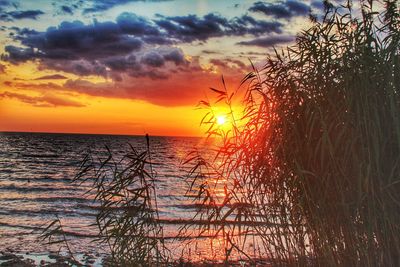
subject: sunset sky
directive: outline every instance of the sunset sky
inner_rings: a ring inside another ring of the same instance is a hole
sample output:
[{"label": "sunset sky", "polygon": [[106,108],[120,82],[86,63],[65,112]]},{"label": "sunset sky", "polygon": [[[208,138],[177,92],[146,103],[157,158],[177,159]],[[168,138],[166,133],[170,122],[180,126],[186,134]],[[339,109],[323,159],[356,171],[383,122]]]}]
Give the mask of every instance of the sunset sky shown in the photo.
[{"label": "sunset sky", "polygon": [[274,46],[285,46],[292,42],[296,33],[308,23],[309,10],[316,14],[322,10],[321,1],[250,1],[220,0],[200,1],[180,0],[173,1],[97,0],[31,0],[0,0],[0,55],[0,131],[70,132],[77,133],[148,134],[155,135],[200,135],[205,131],[198,126],[205,111],[196,109],[197,102],[211,95],[209,87],[222,88],[221,75],[223,74],[229,89],[235,89],[244,76],[250,69],[250,60],[259,68]]}]

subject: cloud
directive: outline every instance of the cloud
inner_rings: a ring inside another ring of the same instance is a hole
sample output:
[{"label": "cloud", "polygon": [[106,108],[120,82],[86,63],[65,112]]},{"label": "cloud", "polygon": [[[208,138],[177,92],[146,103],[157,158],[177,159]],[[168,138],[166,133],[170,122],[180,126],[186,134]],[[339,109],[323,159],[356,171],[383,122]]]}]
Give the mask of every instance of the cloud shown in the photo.
[{"label": "cloud", "polygon": [[162,50],[154,50],[147,53],[143,56],[141,61],[146,65],[153,67],[157,67],[158,68],[164,66],[167,61],[171,61],[172,62],[177,66],[182,64],[189,63],[185,60],[183,52],[179,49],[165,50],[166,49]]},{"label": "cloud", "polygon": [[104,64],[97,60],[87,60],[82,59],[78,60],[43,60],[39,66],[39,70],[46,70],[50,69],[58,71],[61,71],[74,74],[80,76],[85,76],[94,75],[98,76],[107,77],[107,70]]},{"label": "cloud", "polygon": [[[221,82],[221,78],[219,74],[208,72],[199,72],[184,72],[179,75],[173,76],[163,80],[162,84],[157,85],[151,80],[145,77],[136,77],[133,79],[127,79],[120,83],[93,83],[89,81],[80,79],[76,80],[68,80],[63,87],[70,92],[72,91],[92,96],[112,98],[135,99],[144,100],[157,105],[165,106],[196,105],[200,99],[204,98],[204,93],[207,92],[209,86],[220,88]],[[242,75],[234,76],[224,76],[226,81],[229,85],[239,83],[239,80],[233,82],[232,78],[239,79]]]},{"label": "cloud", "polygon": [[244,15],[240,17],[235,17],[229,20],[217,14],[211,13],[201,17],[194,15],[166,17],[159,15],[160,19],[155,20],[156,24],[167,33],[168,36],[172,37],[181,42],[205,41],[212,37],[233,36],[241,36],[246,34],[259,35],[273,32],[278,33],[282,32],[283,23],[273,21],[275,22],[261,20],[257,20],[247,15]]},{"label": "cloud", "polygon": [[96,23],[87,26],[78,20],[73,22],[63,22],[57,27],[51,27],[45,32],[36,33],[21,35],[15,38],[21,40],[21,44],[29,48],[23,48],[9,45],[4,48],[8,55],[3,57],[3,59],[16,63],[34,59],[80,60],[81,59],[92,60],[120,54],[126,54],[141,48],[143,42],[138,39],[128,35],[121,34],[119,27],[113,22]]},{"label": "cloud", "polygon": [[124,12],[119,15],[116,19],[116,23],[119,27],[122,33],[127,34],[129,34],[139,36],[145,36],[160,35],[160,32],[158,28],[149,20],[143,17],[137,15],[133,13]]},{"label": "cloud", "polygon": [[11,98],[16,99],[22,102],[38,107],[56,107],[60,106],[79,107],[84,107],[85,105],[74,100],[63,97],[60,97],[52,95],[33,96],[29,96],[22,94],[10,92],[7,91],[3,93],[0,93],[0,98]]},{"label": "cloud", "polygon": [[2,13],[0,15],[0,20],[6,21],[10,21],[24,19],[31,19],[35,20],[41,15],[45,14],[43,11],[39,10],[26,10],[22,11],[14,11]]},{"label": "cloud", "polygon": [[120,5],[135,1],[136,0],[93,0],[92,3],[91,7],[87,8],[86,7],[83,11],[83,14],[91,13],[96,12],[104,11],[112,8],[118,5]]},{"label": "cloud", "polygon": [[28,48],[18,47],[11,45],[7,45],[9,46],[5,46],[5,52],[9,53],[8,54],[8,55],[3,54],[1,57],[2,60],[10,61],[12,63],[24,62],[30,60],[31,60],[36,57],[36,53],[34,52],[33,48]]},{"label": "cloud", "polygon": [[242,36],[246,34],[251,34],[256,36],[273,33],[282,33],[283,24],[279,22],[275,21],[271,21],[257,20],[252,17],[247,15],[242,15],[244,16],[234,18],[230,25],[230,31],[228,31],[228,34],[238,36]]},{"label": "cloud", "polygon": [[163,56],[166,61],[170,61],[175,63],[176,66],[184,64],[187,64],[188,62],[185,58],[183,53],[182,50],[178,49],[172,49],[163,55]]},{"label": "cloud", "polygon": [[266,47],[270,47],[274,46],[278,44],[287,43],[291,42],[295,40],[295,38],[294,36],[284,35],[280,35],[276,36],[271,36],[260,38],[255,39],[248,41],[237,42],[241,45],[253,46]]},{"label": "cloud", "polygon": [[[13,62],[24,61],[31,59],[40,58],[66,60],[77,60],[81,59],[92,60],[103,58],[110,56],[124,55],[141,48],[144,42],[139,38],[145,35],[152,35],[157,34],[157,29],[150,29],[149,22],[143,18],[135,16],[124,15],[118,18],[118,23],[110,22],[99,22],[95,21],[91,24],[86,25],[80,21],[68,22],[63,22],[57,27],[50,27],[44,32],[21,32],[21,29],[17,29],[15,39],[20,41],[22,45],[28,48],[19,48],[15,46],[9,46],[5,51],[9,53],[6,59]],[[35,52],[30,48],[35,48]]]},{"label": "cloud", "polygon": [[195,15],[182,16],[168,17],[164,17],[156,21],[157,25],[167,32],[169,36],[171,36],[177,39],[180,39],[185,42],[191,42],[195,40],[207,40],[208,38],[220,36],[224,35],[223,27],[227,25],[228,23],[227,19],[214,14],[208,14],[201,18],[200,18]]},{"label": "cloud", "polygon": [[[318,10],[322,11],[326,8],[325,7],[324,1],[314,0],[311,3],[311,7],[312,7]],[[327,2],[326,4],[328,4]]]},{"label": "cloud", "polygon": [[[93,63],[85,63],[81,70],[76,66],[66,66],[72,73],[86,75],[98,73],[98,68],[95,72],[87,65],[99,65],[98,61],[108,58],[128,55],[135,51],[140,51],[144,46],[165,45],[180,43],[189,43],[195,41],[205,41],[212,37],[252,35],[257,36],[273,33],[282,33],[282,26],[281,22],[258,20],[246,15],[229,20],[219,15],[210,13],[202,17],[194,15],[170,17],[160,17],[155,20],[150,20],[132,13],[121,13],[114,22],[99,22],[95,20],[92,24],[85,24],[81,21],[63,22],[58,27],[50,27],[44,32],[39,32],[25,28],[14,27],[13,39],[20,42],[21,46],[9,45],[5,47],[6,54],[1,56],[3,60],[7,60],[15,64],[35,59],[46,60],[71,61],[70,65],[74,65],[73,61],[85,60]],[[150,66],[162,66],[162,61],[155,62],[146,58],[145,62]],[[173,59],[177,63],[183,59]],[[52,63],[48,66],[58,66]]]},{"label": "cloud", "polygon": [[55,80],[66,79],[68,78],[64,76],[59,74],[54,74],[52,75],[47,75],[36,78],[35,80]]},{"label": "cloud", "polygon": [[[244,61],[229,59],[220,59],[209,64],[199,63],[204,61],[198,57],[185,55],[179,45],[195,42],[206,42],[211,38],[234,36],[260,37],[270,34],[282,33],[283,26],[280,22],[256,19],[246,15],[229,18],[213,13],[202,16],[191,15],[167,17],[159,15],[153,20],[131,13],[122,13],[113,21],[85,23],[80,21],[64,22],[40,32],[24,28],[14,27],[12,38],[15,43],[6,46],[2,59],[13,64],[18,64],[31,61],[37,65],[39,70],[52,70],[63,74],[68,73],[78,75],[79,79],[72,80],[66,79],[64,84],[39,82],[45,80],[65,79],[57,74],[38,77],[36,82],[8,85],[12,87],[32,90],[42,93],[49,91],[56,92],[73,92],[94,96],[145,100],[155,104],[168,106],[183,105],[195,105],[203,96],[209,86],[219,87],[220,77],[223,72],[226,82],[241,78],[247,70]],[[91,83],[85,78],[92,75],[104,77],[107,82],[101,83]]]},{"label": "cloud", "polygon": [[142,62],[147,65],[153,67],[161,67],[163,66],[165,62],[162,56],[157,53],[156,53],[152,51],[152,52],[145,54],[142,59]]},{"label": "cloud", "polygon": [[6,8],[10,7],[14,7],[16,10],[19,6],[19,3],[15,2],[16,1],[0,0],[0,12],[1,12]]},{"label": "cloud", "polygon": [[[105,11],[114,7],[120,5],[126,4],[130,2],[136,2],[141,1],[146,2],[146,0],[93,0],[91,6],[83,10],[83,14],[87,14],[89,13]],[[162,0],[154,0],[152,1],[149,2],[159,2],[164,1]],[[169,1],[170,0],[163,0],[165,1]]]},{"label": "cloud", "polygon": [[72,8],[64,5],[63,4],[60,8],[62,12],[63,13],[73,15],[73,11]]},{"label": "cloud", "polygon": [[298,16],[304,16],[308,14],[310,10],[310,6],[299,1],[293,0],[288,0],[275,3],[258,2],[254,3],[252,7],[249,8],[249,11],[254,12],[259,12],[264,14],[270,16],[280,19],[282,18],[287,19]]},{"label": "cloud", "polygon": [[124,94],[124,90],[120,88],[117,88],[115,84],[113,83],[94,83],[86,80],[78,79],[76,80],[69,80],[63,85],[64,89],[72,90],[79,93],[93,96],[110,97],[119,98],[123,98]]},{"label": "cloud", "polygon": [[[24,81],[19,81],[7,82],[6,86],[14,90],[28,90],[35,91],[42,94],[49,92],[56,94],[75,93],[99,97],[112,98],[135,99],[144,100],[154,104],[166,106],[195,105],[198,101],[204,97],[204,92],[208,92],[208,87],[220,88],[221,84],[221,74],[223,72],[227,86],[238,85],[245,72],[249,71],[241,61],[229,59],[221,59],[218,66],[205,68],[201,66],[199,57],[193,57],[190,61],[186,60],[176,66],[171,60],[164,59],[165,64],[160,71],[150,71],[143,69],[133,71],[129,68],[124,71],[115,71],[115,73],[124,75],[123,79],[96,83],[83,79],[68,79],[62,84],[56,84],[52,82]],[[162,57],[176,53],[167,53],[174,50],[152,50]],[[168,65],[175,66],[169,73],[164,70]],[[132,59],[132,63],[142,59]],[[153,81],[162,79],[162,83]],[[179,72],[179,75],[170,75],[171,73],[175,74]]]},{"label": "cloud", "polygon": [[0,65],[0,74],[4,74],[6,72],[6,68],[5,65],[1,64]]},{"label": "cloud", "polygon": [[206,50],[208,49],[200,51],[205,54],[220,54],[220,52],[212,50]]}]

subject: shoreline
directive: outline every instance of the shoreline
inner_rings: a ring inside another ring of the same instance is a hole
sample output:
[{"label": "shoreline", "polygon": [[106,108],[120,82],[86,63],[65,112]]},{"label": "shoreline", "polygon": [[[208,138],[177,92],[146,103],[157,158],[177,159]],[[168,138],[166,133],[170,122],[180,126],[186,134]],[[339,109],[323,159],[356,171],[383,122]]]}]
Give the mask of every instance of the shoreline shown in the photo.
[{"label": "shoreline", "polygon": [[[83,266],[100,267],[110,267],[114,266],[108,257],[100,256],[102,255],[84,254],[77,254],[73,257],[62,253],[59,254],[51,252],[45,253],[31,253],[27,252],[23,253],[9,251],[9,252],[0,251],[0,267],[61,267],[74,266],[79,267]],[[222,260],[207,260],[195,262],[193,261],[186,261],[182,259],[179,259],[163,264],[163,266],[177,266],[196,267],[227,266],[226,263],[230,266],[270,266],[272,262],[269,262],[265,259],[253,259],[253,261],[243,260],[238,260],[230,261],[227,263]]]}]

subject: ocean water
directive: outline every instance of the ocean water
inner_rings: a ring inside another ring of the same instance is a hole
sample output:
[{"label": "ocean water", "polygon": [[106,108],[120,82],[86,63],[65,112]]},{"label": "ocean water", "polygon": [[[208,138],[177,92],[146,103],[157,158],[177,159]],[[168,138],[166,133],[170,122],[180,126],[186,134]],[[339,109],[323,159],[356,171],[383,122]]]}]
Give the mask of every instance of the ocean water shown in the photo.
[{"label": "ocean water", "polygon": [[[61,245],[47,245],[43,242],[38,242],[38,236],[49,223],[58,217],[61,221],[73,252],[78,253],[91,253],[98,256],[107,252],[107,246],[92,241],[97,232],[97,228],[91,225],[95,220],[97,204],[90,195],[84,194],[90,187],[90,183],[77,184],[72,182],[78,167],[86,152],[90,149],[93,155],[100,158],[105,156],[107,145],[115,156],[121,156],[129,151],[129,144],[139,149],[145,149],[146,143],[144,136],[91,135],[71,134],[19,133],[0,133],[0,251],[11,251],[21,253],[46,253],[50,251],[57,251]],[[196,204],[192,198],[185,196],[189,185],[186,178],[188,168],[181,164],[186,158],[188,153],[198,147],[207,157],[208,145],[203,138],[177,137],[150,137],[153,167],[156,174],[156,186],[159,214],[160,218],[166,221],[164,236],[169,237],[168,242],[174,252],[183,251],[183,246],[182,240],[173,240],[182,225],[176,220],[190,221],[196,212]],[[196,254],[201,259],[201,251]],[[203,254],[211,254],[203,250]]]},{"label": "ocean water", "polygon": [[[94,225],[99,205],[87,191],[93,186],[91,180],[80,184],[72,182],[76,174],[80,164],[86,154],[90,149],[92,157],[105,159],[107,155],[106,145],[117,160],[131,150],[130,145],[141,151],[146,150],[146,140],[144,136],[90,135],[76,134],[16,133],[0,133],[0,252],[8,252],[38,259],[52,253],[67,250],[63,244],[48,244],[38,239],[43,230],[56,218],[60,219],[70,248],[77,258],[90,253],[99,263],[110,251],[106,244],[94,241],[99,229]],[[188,192],[192,180],[187,178],[191,165],[181,164],[187,160],[189,152],[198,151],[202,157],[211,161],[215,155],[215,144],[202,138],[186,137],[150,137],[150,144],[152,167],[155,174],[155,183],[159,217],[163,223],[163,231],[165,243],[173,258],[177,259],[181,257],[193,261],[206,260],[222,260],[225,256],[226,240],[222,233],[215,236],[212,229],[201,237],[197,236],[200,221],[192,221],[202,204],[195,199],[195,192]],[[243,248],[250,255],[260,258],[263,254],[259,237],[254,235]],[[217,196],[224,195],[224,187],[227,180],[216,179],[212,181],[206,181],[215,185],[214,192]],[[191,223],[191,231],[185,232],[185,238],[176,238],[179,232],[187,223]],[[237,259],[241,258],[241,254],[237,254]]]}]

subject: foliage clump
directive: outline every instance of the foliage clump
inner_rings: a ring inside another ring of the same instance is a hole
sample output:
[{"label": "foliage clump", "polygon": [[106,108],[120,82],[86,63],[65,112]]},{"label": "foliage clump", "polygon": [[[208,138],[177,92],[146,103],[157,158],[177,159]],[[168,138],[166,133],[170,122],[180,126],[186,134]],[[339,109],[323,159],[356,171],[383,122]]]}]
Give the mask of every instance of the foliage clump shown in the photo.
[{"label": "foliage clump", "polygon": [[[359,8],[353,9],[350,3],[337,8],[325,1],[326,12],[322,19],[313,18],[312,26],[298,35],[295,44],[269,58],[262,70],[255,70],[244,78],[243,84],[248,86],[244,104],[244,116],[240,119],[232,117],[233,129],[230,135],[223,134],[223,145],[219,148],[216,163],[207,162],[199,158],[195,170],[193,187],[205,207],[198,216],[206,216],[210,221],[217,220],[227,222],[214,227],[216,231],[228,237],[227,260],[234,249],[245,254],[244,248],[254,234],[262,240],[258,244],[275,265],[360,266],[398,266],[400,262],[400,25],[399,5],[397,1],[361,1]],[[213,180],[218,181],[224,180],[226,192],[216,206],[215,185],[209,183]],[[219,102],[223,96],[227,104],[231,106],[231,95],[225,90],[217,90]],[[241,228],[231,222],[254,222],[254,225]],[[214,123],[209,131],[213,134],[219,133]],[[203,175],[197,175],[200,169],[206,170]],[[244,125],[238,126],[240,120],[245,121]]]}]

